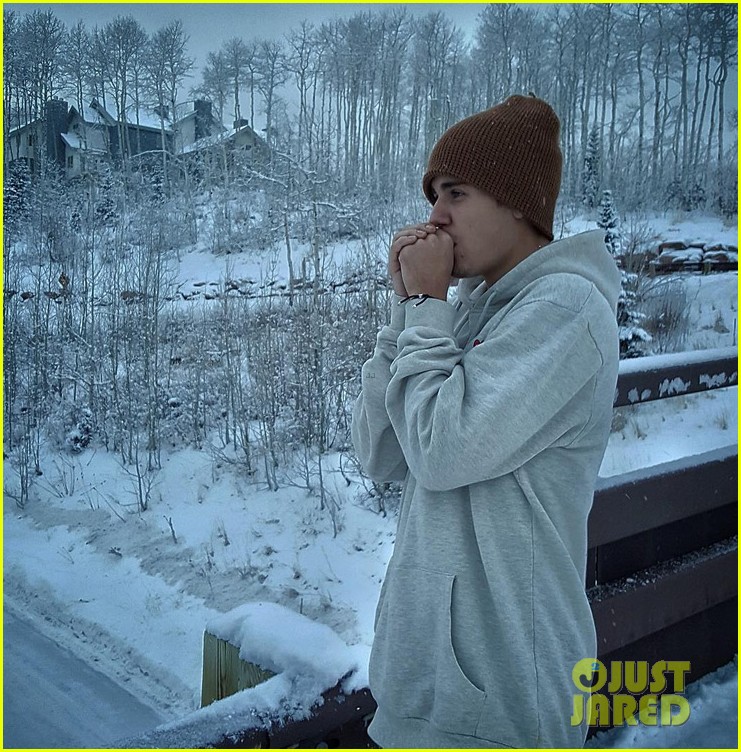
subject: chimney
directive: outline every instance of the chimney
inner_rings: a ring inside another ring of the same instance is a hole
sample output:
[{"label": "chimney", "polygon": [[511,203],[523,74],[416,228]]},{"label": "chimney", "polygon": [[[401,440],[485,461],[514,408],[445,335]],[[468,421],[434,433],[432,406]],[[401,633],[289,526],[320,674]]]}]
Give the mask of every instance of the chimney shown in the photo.
[{"label": "chimney", "polygon": [[194,104],[195,116],[195,141],[211,135],[212,111],[212,102],[204,100],[195,100]]},{"label": "chimney", "polygon": [[48,101],[46,105],[47,159],[54,162],[59,166],[65,168],[65,146],[60,134],[67,132],[68,109],[68,102],[58,99],[53,99]]},{"label": "chimney", "polygon": [[153,111],[156,115],[164,120],[168,120],[170,116],[169,113],[169,106],[165,104],[160,105],[156,105],[153,107]]}]

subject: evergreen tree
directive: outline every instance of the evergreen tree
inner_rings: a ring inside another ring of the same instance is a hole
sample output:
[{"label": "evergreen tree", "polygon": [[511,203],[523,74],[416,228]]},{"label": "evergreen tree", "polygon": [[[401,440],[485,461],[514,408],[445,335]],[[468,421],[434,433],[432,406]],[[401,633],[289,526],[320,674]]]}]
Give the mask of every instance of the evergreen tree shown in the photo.
[{"label": "evergreen tree", "polygon": [[118,219],[117,208],[115,196],[115,187],[114,174],[110,166],[106,165],[101,168],[101,175],[98,187],[98,196],[95,209],[97,215],[104,223],[113,223]]},{"label": "evergreen tree", "polygon": [[617,319],[619,335],[620,358],[634,358],[644,355],[644,345],[651,341],[652,337],[641,325],[646,316],[637,309],[638,295],[637,290],[639,282],[638,275],[621,269],[621,290],[617,307]]},{"label": "evergreen tree", "polygon": [[21,223],[27,219],[29,204],[29,191],[31,183],[31,176],[27,166],[24,162],[17,161],[10,164],[4,175],[4,200],[3,204],[4,214],[4,223],[6,230],[13,230]]},{"label": "evergreen tree", "polygon": [[582,199],[583,203],[587,208],[591,209],[595,207],[597,203],[597,195],[599,190],[601,166],[601,142],[598,125],[594,125],[590,131],[588,142],[584,159],[584,163],[582,177]]},{"label": "evergreen tree", "polygon": [[613,256],[617,258],[621,255],[622,245],[622,239],[619,227],[619,219],[614,204],[611,190],[604,190],[599,206],[599,214],[597,222],[598,227],[604,229],[606,234],[605,241],[608,249]]},{"label": "evergreen tree", "polygon": [[[643,355],[643,345],[651,341],[651,337],[641,325],[645,315],[637,309],[639,279],[637,274],[628,272],[621,268],[621,290],[617,306],[617,321],[619,330],[620,358],[634,358]],[[598,227],[605,230],[605,244],[620,267],[622,260],[622,240],[617,212],[615,208],[611,191],[604,190],[599,207]]]}]

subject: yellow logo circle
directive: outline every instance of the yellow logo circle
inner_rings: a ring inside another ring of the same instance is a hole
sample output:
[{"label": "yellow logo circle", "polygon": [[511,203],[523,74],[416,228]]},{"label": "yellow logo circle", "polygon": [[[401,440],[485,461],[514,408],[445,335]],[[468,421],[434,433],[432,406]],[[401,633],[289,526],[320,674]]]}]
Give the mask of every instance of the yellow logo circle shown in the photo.
[{"label": "yellow logo circle", "polygon": [[580,691],[593,693],[600,690],[605,684],[607,680],[607,670],[603,663],[599,660],[594,658],[585,658],[576,663],[572,671],[572,679],[575,685]]}]

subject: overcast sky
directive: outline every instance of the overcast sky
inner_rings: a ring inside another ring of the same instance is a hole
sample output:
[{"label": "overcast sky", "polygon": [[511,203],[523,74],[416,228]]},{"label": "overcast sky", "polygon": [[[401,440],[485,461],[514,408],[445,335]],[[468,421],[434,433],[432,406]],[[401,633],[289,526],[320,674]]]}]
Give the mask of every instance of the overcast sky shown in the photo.
[{"label": "overcast sky", "polygon": [[180,19],[189,37],[188,50],[199,69],[204,63],[208,52],[217,51],[226,40],[236,36],[247,40],[255,38],[276,38],[299,26],[303,19],[318,23],[338,18],[345,18],[362,11],[381,12],[387,8],[405,6],[412,14],[423,15],[434,10],[444,11],[464,32],[472,35],[477,15],[487,3],[435,4],[390,4],[336,3],[313,4],[307,3],[263,4],[244,2],[230,3],[64,3],[32,4],[4,3],[4,9],[12,9],[22,14],[38,9],[45,10],[50,9],[69,27],[82,19],[88,28],[103,25],[118,15],[133,15],[150,34],[175,19]]}]

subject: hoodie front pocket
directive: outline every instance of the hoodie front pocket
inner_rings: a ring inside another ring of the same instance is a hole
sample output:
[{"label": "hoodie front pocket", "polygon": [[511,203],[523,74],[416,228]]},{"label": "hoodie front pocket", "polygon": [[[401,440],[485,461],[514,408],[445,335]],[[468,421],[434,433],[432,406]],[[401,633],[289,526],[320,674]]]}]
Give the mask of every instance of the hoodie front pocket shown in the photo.
[{"label": "hoodie front pocket", "polygon": [[[454,575],[422,569],[403,567],[389,572],[380,608],[370,663],[370,687],[380,706],[393,715],[427,720],[440,729],[449,733],[474,735],[486,694],[471,682],[461,669],[453,649],[451,609]],[[457,635],[455,639],[465,639],[465,635]]]}]

